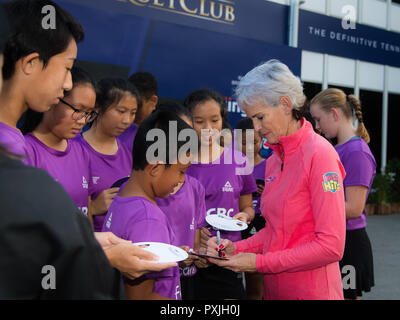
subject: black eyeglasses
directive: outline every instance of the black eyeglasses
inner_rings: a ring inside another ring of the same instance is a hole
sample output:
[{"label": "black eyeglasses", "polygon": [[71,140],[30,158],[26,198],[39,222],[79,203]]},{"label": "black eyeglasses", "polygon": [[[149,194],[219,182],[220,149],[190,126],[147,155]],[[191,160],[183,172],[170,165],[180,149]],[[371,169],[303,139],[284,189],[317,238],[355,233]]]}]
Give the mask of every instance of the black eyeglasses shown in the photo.
[{"label": "black eyeglasses", "polygon": [[85,118],[88,123],[93,121],[97,116],[97,112],[93,111],[89,112],[80,111],[70,104],[63,99],[60,99],[60,101],[69,107],[74,111],[72,115],[72,119],[75,120],[80,120],[84,118]]}]

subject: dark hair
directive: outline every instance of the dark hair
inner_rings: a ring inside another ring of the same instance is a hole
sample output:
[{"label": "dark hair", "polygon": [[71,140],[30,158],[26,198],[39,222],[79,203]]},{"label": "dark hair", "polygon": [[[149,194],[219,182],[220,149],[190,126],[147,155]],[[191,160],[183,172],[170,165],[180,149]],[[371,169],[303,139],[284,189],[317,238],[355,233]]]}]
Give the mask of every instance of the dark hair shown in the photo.
[{"label": "dark hair", "polygon": [[[71,70],[72,81],[73,83],[73,88],[80,85],[90,85],[96,92],[96,84],[94,80],[90,74],[86,71],[80,67],[74,66]],[[68,96],[71,92],[73,90],[71,90],[63,92],[65,96]]]},{"label": "dark hair", "polygon": [[137,88],[141,96],[147,100],[151,98],[154,95],[158,95],[158,84],[156,79],[151,73],[147,72],[136,72],[130,76],[128,80]]},{"label": "dark hair", "polygon": [[187,108],[185,108],[183,104],[177,101],[164,101],[157,106],[156,110],[164,110],[169,111],[174,113],[180,117],[185,116],[190,119],[192,119],[192,118],[191,114]]},{"label": "dark hair", "polygon": [[118,103],[124,96],[127,93],[131,95],[136,98],[137,102],[138,108],[141,106],[142,102],[140,95],[137,89],[133,84],[126,80],[121,78],[107,78],[100,80],[97,84],[96,106],[99,110],[98,112],[100,117],[106,112],[109,107],[115,103]]},{"label": "dark hair", "polygon": [[[45,69],[51,57],[65,51],[73,38],[77,43],[83,40],[84,34],[82,27],[69,13],[51,0],[16,0],[3,4],[10,26],[10,33],[4,51],[4,57],[3,78],[6,80],[12,77],[15,70],[15,64],[19,59],[37,51]],[[44,16],[41,9],[46,6],[52,6],[55,10],[56,18],[55,20],[56,24],[54,29],[51,28],[47,29],[43,28],[42,23]]]},{"label": "dark hair", "polygon": [[0,54],[3,52],[4,48],[8,35],[9,30],[8,21],[5,15],[5,14],[4,10],[2,6],[0,6]]},{"label": "dark hair", "polygon": [[244,118],[237,123],[236,128],[236,129],[243,130],[254,130],[254,128],[253,121],[249,118]]},{"label": "dark hair", "polygon": [[[43,113],[35,111],[29,108],[23,115],[20,120],[21,124],[20,130],[24,134],[34,131],[41,122],[43,118]],[[91,85],[93,88],[93,90],[96,90],[96,85],[91,75],[84,70],[78,67],[74,66],[71,70],[72,81],[73,83],[73,88],[69,91],[64,92],[66,97],[71,93],[74,88],[80,85],[85,84]]]},{"label": "dark hair", "polygon": [[188,109],[191,114],[196,106],[207,101],[214,100],[218,104],[220,108],[220,112],[222,119],[222,129],[228,128],[227,129],[231,130],[231,128],[227,121],[228,117],[226,102],[225,98],[219,93],[215,91],[208,89],[200,89],[190,93],[184,100],[184,106]]},{"label": "dark hair", "polygon": [[[160,129],[165,134],[166,140],[166,146],[165,150],[167,151],[165,155],[166,162],[166,166],[169,166],[177,161],[178,153],[180,148],[190,141],[190,137],[187,136],[186,139],[178,139],[180,132],[185,129],[193,130],[193,136],[197,137],[197,135],[193,128],[191,127],[175,113],[164,109],[154,111],[151,115],[142,122],[135,137],[132,154],[133,154],[133,170],[144,170],[149,163],[146,157],[149,148],[156,142],[147,140],[147,135],[151,129]],[[177,132],[170,132],[170,122],[176,122]],[[176,146],[176,150],[173,149],[175,144]]]}]

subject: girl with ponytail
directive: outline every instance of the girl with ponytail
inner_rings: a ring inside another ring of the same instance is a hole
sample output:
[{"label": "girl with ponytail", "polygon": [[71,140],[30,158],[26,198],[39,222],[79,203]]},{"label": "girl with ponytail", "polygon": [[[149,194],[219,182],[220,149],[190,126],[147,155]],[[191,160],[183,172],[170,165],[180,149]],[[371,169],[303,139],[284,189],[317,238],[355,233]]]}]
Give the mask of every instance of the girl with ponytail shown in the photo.
[{"label": "girl with ponytail", "polygon": [[370,137],[364,123],[360,101],[353,95],[347,95],[341,90],[332,88],[323,91],[313,98],[310,105],[310,112],[316,124],[316,128],[328,139],[337,138],[337,144],[335,148],[346,171],[344,182],[346,217],[346,240],[343,258],[340,262],[341,269],[345,266],[351,266],[355,267],[356,286],[348,289],[344,288],[344,298],[349,299],[359,299],[362,295],[362,291],[369,292],[374,285],[373,260],[371,245],[366,230],[366,215],[365,206],[376,172],[376,162],[368,145]]}]

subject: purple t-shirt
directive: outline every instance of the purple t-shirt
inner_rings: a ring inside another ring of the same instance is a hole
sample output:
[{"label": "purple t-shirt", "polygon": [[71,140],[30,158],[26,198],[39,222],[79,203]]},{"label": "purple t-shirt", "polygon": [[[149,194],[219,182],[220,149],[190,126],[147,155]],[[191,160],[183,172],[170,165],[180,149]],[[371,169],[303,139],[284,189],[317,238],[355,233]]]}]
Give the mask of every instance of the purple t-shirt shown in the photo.
[{"label": "purple t-shirt", "polygon": [[[207,222],[205,220],[206,213],[205,198],[205,192],[204,188],[198,180],[190,176],[186,175],[184,184],[179,191],[165,199],[157,198],[156,201],[160,208],[165,214],[173,230],[176,237],[176,242],[178,246],[188,246],[193,249],[196,230],[208,226]],[[190,277],[194,275],[197,271],[196,267],[193,263],[192,265],[180,270],[181,276]]]},{"label": "purple t-shirt", "polygon": [[66,151],[59,151],[47,146],[31,134],[25,135],[28,158],[27,163],[28,165],[44,169],[57,181],[62,185],[71,198],[83,213],[87,216],[88,210],[88,185],[90,180],[89,165],[89,156],[85,149],[76,141],[72,140],[68,140],[68,145]]},{"label": "purple t-shirt", "polygon": [[[356,137],[341,145],[335,147],[335,148],[346,171],[346,176],[343,182],[345,188],[351,186],[363,186],[368,188],[367,199],[376,173],[376,161],[367,144],[363,139]],[[364,228],[366,227],[366,212],[364,207],[361,217],[353,219],[348,219],[346,225],[346,230],[354,230]]]},{"label": "purple t-shirt", "polygon": [[[0,144],[9,152],[19,156],[26,157],[27,151],[25,140],[20,130],[9,126],[4,123],[0,122]],[[22,158],[22,159],[25,163],[27,161]]]},{"label": "purple t-shirt", "polygon": [[[253,176],[256,181],[259,180],[265,181],[266,160],[265,158],[264,160],[255,166],[254,167]],[[255,193],[253,193],[253,207],[255,211],[255,214],[261,214],[260,205],[261,200],[261,196],[260,196]]]},{"label": "purple t-shirt", "polygon": [[[251,194],[258,190],[252,173],[247,170],[242,170],[248,163],[247,158],[240,152],[230,148],[226,148],[219,159],[211,163],[206,164],[198,163],[194,163],[187,169],[187,174],[192,176],[201,182],[205,190],[205,194],[207,215],[214,214],[221,214],[232,217],[239,213],[239,196]],[[228,239],[234,242],[241,240],[241,232],[229,231],[221,231],[221,238]],[[211,235],[216,235],[216,231],[210,226]]]},{"label": "purple t-shirt", "polygon": [[138,126],[136,126],[133,122],[130,127],[123,132],[123,133],[119,135],[120,141],[122,141],[128,149],[132,154],[134,140],[137,132],[138,130]]},{"label": "purple t-shirt", "polygon": [[[122,178],[129,176],[132,170],[132,155],[128,148],[117,139],[118,147],[118,151],[113,155],[106,155],[98,152],[79,134],[74,140],[82,145],[83,148],[86,149],[89,155],[89,167],[91,179],[89,182],[89,194],[92,198],[92,200],[96,199],[103,190],[108,189],[113,185],[113,183]],[[93,218],[94,230],[97,232],[101,231],[104,222],[105,214],[100,215],[94,215]]]},{"label": "purple t-shirt", "polygon": [[[102,232],[111,232],[123,239],[132,241],[133,243],[142,242],[158,242],[176,245],[175,236],[166,216],[160,208],[145,198],[139,197],[122,197],[116,196],[111,204],[105,219]],[[155,281],[153,292],[154,292],[164,297],[176,300],[181,300],[180,280],[179,267],[173,267],[160,272],[150,273],[142,277],[145,279],[154,279]],[[128,283],[131,282],[127,279],[123,279]]]}]

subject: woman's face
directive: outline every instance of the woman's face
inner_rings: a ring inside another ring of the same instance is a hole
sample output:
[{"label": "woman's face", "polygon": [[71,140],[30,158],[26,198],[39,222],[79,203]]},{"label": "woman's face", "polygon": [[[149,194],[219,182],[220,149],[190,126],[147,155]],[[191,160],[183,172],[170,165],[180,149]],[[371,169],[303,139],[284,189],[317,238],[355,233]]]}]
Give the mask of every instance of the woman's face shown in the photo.
[{"label": "woman's face", "polygon": [[248,117],[252,119],[255,131],[261,135],[262,137],[266,138],[269,143],[274,144],[279,143],[279,137],[286,136],[289,128],[289,124],[292,118],[291,110],[285,108],[283,104],[280,104],[276,107],[267,105],[263,103],[257,103],[250,106],[245,106],[242,108],[246,113]]},{"label": "woman's face", "polygon": [[222,119],[220,105],[214,100],[208,100],[197,105],[192,111],[193,125],[194,128],[201,139],[201,145],[210,145],[218,141],[222,128]]},{"label": "woman's face", "polygon": [[331,111],[327,112],[322,109],[319,104],[311,104],[310,111],[311,115],[315,122],[315,129],[325,136],[326,138],[331,139],[337,137],[338,131],[337,120],[336,122],[334,114],[331,109]]},{"label": "woman's face", "polygon": [[101,128],[106,135],[114,137],[118,136],[128,129],[133,122],[137,111],[137,99],[129,93],[125,93],[120,101],[112,105],[106,110],[104,114],[100,115],[97,120],[97,124],[99,128]]},{"label": "woman's face", "polygon": [[[80,132],[86,123],[87,118],[85,117],[75,120],[73,118],[74,110],[62,102],[59,103],[44,114],[43,122],[52,133],[61,139],[72,139]],[[82,112],[90,112],[94,111],[96,96],[94,88],[90,85],[82,84],[84,85],[78,85],[74,87],[68,96],[64,98],[65,101],[76,109]]]}]

